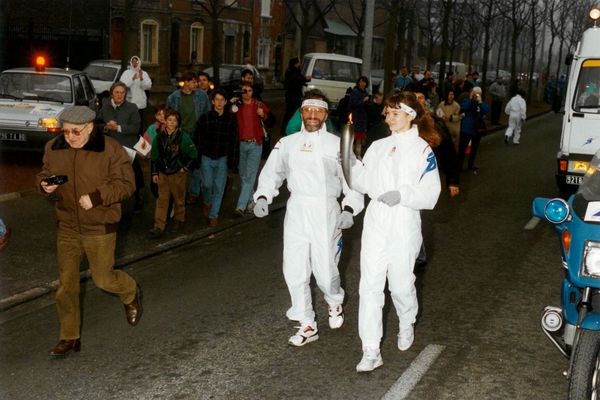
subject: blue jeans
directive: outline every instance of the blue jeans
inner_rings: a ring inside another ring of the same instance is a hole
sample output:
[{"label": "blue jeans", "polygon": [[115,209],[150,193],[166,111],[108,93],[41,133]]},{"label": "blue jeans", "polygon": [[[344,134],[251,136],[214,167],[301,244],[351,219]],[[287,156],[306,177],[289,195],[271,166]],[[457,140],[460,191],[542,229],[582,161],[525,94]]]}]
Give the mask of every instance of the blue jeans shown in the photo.
[{"label": "blue jeans", "polygon": [[247,142],[241,141],[240,144],[239,171],[241,186],[240,193],[236,208],[243,210],[245,210],[249,203],[254,190],[254,186],[257,176],[262,153],[262,145],[258,144],[255,142]]},{"label": "blue jeans", "polygon": [[218,216],[224,192],[227,179],[227,157],[225,156],[217,159],[213,159],[203,155],[201,162],[202,188],[203,198],[204,204],[212,204],[211,209],[207,218],[217,218]]},{"label": "blue jeans", "polygon": [[196,168],[198,169],[191,169],[189,172],[188,193],[189,195],[198,196],[200,195],[201,185],[201,168]]}]

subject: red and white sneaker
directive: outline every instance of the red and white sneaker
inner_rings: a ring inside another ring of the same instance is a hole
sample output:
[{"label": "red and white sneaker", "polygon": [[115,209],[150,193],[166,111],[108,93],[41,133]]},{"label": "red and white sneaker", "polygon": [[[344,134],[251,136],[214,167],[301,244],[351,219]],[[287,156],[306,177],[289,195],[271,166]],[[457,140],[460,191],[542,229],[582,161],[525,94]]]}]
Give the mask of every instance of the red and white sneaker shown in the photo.
[{"label": "red and white sneaker", "polygon": [[309,343],[315,341],[319,338],[318,333],[317,325],[316,321],[309,323],[302,323],[295,335],[291,336],[288,341],[289,344],[295,346],[299,347]]},{"label": "red and white sneaker", "polygon": [[330,304],[328,308],[329,316],[329,325],[331,329],[338,329],[343,325],[344,321],[344,314],[342,305],[332,305]]}]

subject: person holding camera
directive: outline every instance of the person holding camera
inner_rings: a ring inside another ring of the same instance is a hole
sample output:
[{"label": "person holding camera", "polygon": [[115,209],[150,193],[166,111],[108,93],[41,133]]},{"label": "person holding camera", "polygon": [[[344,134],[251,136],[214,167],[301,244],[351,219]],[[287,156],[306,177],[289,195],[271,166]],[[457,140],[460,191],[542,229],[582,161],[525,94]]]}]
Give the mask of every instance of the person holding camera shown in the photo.
[{"label": "person holding camera", "polygon": [[48,142],[45,147],[42,171],[35,177],[40,192],[47,194],[56,193],[55,213],[57,220],[57,245],[59,284],[56,294],[56,301],[60,326],[59,343],[48,353],[52,357],[63,357],[72,351],[77,352],[81,350],[80,331],[81,326],[80,307],[80,265],[85,253],[93,282],[98,287],[110,293],[116,294],[124,305],[127,320],[130,325],[137,325],[142,313],[141,290],[132,277],[122,270],[114,270],[116,234],[121,215],[121,202],[132,195],[135,189],[134,175],[128,154],[116,140],[105,135],[94,126],[95,112],[84,106],[72,106],[65,109],[61,115],[63,133]]},{"label": "person holding camera", "polygon": [[270,114],[269,110],[265,103],[254,98],[252,85],[248,83],[242,83],[240,87],[242,93],[240,98],[235,97],[231,99],[232,103],[231,111],[237,114],[238,133],[239,145],[239,172],[241,184],[240,192],[235,211],[236,216],[243,216],[250,203],[260,164],[263,149],[262,148],[264,139],[266,134],[264,126]]},{"label": "person holding camera", "polygon": [[474,164],[481,138],[485,133],[487,128],[485,124],[484,117],[489,111],[489,107],[487,103],[483,101],[481,96],[482,92],[481,87],[474,87],[470,93],[470,98],[464,100],[461,104],[461,112],[465,114],[461,124],[458,153],[459,170],[462,169],[467,148],[470,146],[470,151],[468,161],[468,169],[477,174],[478,168]]}]

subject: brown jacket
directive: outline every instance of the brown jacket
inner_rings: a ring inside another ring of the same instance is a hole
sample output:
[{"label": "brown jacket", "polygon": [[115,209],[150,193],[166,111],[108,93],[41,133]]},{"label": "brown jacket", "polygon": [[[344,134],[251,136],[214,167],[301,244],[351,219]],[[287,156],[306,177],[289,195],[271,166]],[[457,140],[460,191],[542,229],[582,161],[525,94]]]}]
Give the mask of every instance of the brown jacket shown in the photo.
[{"label": "brown jacket", "polygon": [[[59,230],[87,235],[98,235],[116,232],[118,223],[121,217],[121,201],[131,196],[135,189],[134,175],[129,157],[126,152],[117,141],[98,132],[94,132],[84,147],[80,149],[72,149],[62,134],[46,144],[42,170],[36,177],[38,187],[45,194],[39,183],[44,179],[56,175],[66,175],[69,179],[54,192],[58,198],[55,207]],[[78,198],[88,193],[94,207],[87,211],[80,207]]]}]

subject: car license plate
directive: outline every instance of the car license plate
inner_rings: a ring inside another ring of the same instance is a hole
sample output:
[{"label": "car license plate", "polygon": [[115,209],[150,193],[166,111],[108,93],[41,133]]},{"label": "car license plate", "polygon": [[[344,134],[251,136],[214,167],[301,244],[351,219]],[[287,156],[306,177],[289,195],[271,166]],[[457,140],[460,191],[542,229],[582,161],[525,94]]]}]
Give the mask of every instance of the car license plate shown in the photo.
[{"label": "car license plate", "polygon": [[0,132],[0,140],[13,141],[26,141],[26,135],[25,133],[11,132]]},{"label": "car license plate", "polygon": [[583,177],[584,176],[579,176],[567,175],[566,178],[566,184],[579,185],[582,183]]}]

